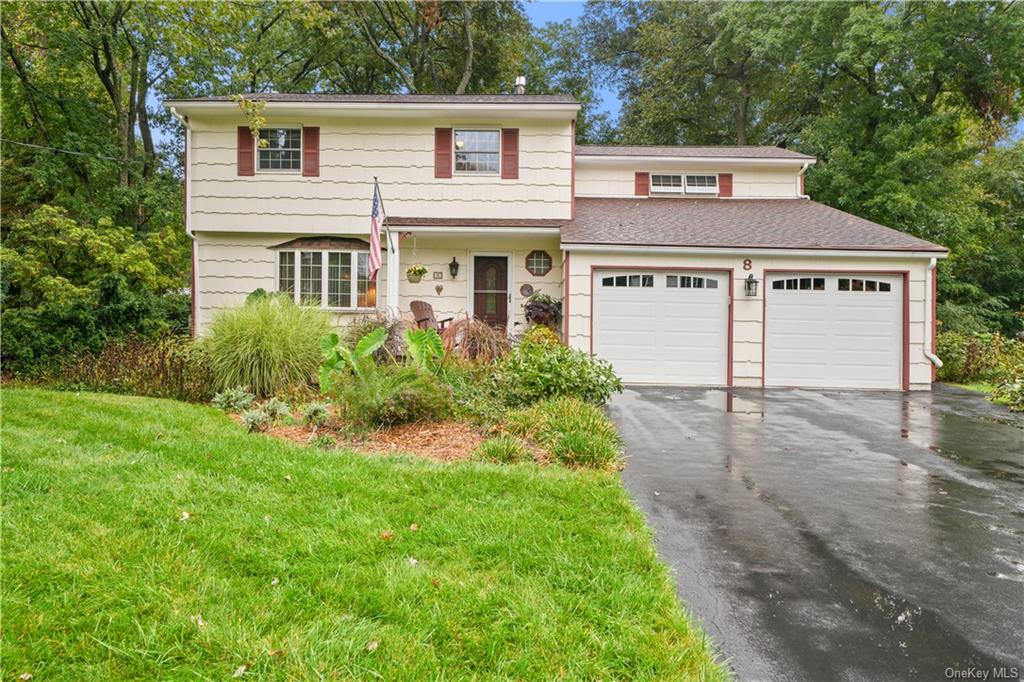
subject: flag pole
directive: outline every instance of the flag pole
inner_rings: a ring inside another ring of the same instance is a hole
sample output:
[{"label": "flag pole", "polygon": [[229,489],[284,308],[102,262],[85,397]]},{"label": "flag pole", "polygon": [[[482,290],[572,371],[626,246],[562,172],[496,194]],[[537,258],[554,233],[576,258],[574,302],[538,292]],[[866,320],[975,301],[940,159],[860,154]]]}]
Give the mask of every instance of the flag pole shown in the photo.
[{"label": "flag pole", "polygon": [[375,191],[380,201],[381,211],[384,216],[384,226],[388,241],[390,254],[394,254],[395,251],[393,242],[388,223],[388,217],[385,209],[382,195],[379,188],[379,184],[377,176],[374,176],[374,185]]}]

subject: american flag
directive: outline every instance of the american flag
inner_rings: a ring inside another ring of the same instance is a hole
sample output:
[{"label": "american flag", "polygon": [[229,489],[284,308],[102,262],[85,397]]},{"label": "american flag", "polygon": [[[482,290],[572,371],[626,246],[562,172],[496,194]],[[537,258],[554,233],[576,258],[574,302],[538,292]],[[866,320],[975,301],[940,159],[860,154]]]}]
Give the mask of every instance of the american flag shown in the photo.
[{"label": "american flag", "polygon": [[370,234],[369,267],[368,279],[371,281],[375,280],[382,263],[381,248],[381,235],[380,230],[383,214],[383,208],[378,186],[375,181],[371,214],[370,219],[371,223]]}]

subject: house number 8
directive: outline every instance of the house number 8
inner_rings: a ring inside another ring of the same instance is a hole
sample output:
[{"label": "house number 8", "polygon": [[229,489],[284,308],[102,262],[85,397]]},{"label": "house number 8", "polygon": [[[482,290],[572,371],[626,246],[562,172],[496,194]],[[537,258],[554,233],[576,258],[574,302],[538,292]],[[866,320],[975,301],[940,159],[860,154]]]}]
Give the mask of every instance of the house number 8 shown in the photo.
[{"label": "house number 8", "polygon": [[744,259],[742,264],[743,266],[743,270],[747,271],[752,269],[752,261],[749,259]]}]

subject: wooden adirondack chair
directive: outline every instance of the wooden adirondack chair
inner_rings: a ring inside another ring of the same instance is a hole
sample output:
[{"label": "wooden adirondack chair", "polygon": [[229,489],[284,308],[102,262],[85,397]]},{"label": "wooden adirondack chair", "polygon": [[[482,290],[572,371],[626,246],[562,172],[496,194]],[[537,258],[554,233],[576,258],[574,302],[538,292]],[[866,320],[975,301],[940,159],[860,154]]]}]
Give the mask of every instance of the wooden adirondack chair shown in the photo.
[{"label": "wooden adirondack chair", "polygon": [[441,333],[454,318],[450,317],[439,321],[436,318],[432,306],[426,302],[417,300],[410,303],[410,308],[415,320],[416,327],[420,329],[434,329]]}]

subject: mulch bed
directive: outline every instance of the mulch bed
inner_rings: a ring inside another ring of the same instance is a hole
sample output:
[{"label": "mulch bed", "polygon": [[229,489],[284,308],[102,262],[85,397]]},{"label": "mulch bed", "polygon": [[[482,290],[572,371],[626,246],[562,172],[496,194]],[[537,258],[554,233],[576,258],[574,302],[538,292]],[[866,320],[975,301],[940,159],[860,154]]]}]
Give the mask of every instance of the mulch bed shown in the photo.
[{"label": "mulch bed", "polygon": [[[335,439],[337,446],[369,454],[407,454],[439,462],[445,462],[471,459],[474,451],[486,437],[479,427],[456,421],[443,421],[406,424],[380,429],[355,438],[349,437],[336,425],[328,424],[317,429],[315,434],[311,428],[301,425],[279,425],[267,429],[266,435],[291,441],[301,445],[309,445],[312,439],[319,436],[329,436]],[[234,415],[235,421],[242,423],[241,416]]]}]

